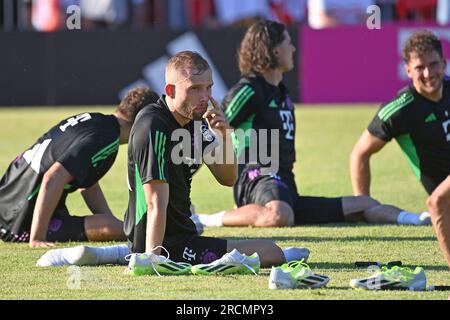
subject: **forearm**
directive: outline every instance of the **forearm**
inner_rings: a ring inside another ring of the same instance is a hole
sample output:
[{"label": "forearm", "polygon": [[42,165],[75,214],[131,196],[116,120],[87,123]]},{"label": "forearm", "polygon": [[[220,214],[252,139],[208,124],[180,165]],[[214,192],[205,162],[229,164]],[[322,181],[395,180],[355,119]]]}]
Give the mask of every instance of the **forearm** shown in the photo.
[{"label": "forearm", "polygon": [[370,157],[357,154],[353,153],[351,159],[350,164],[350,168],[351,178],[353,190],[354,195],[370,195],[370,185],[371,181],[370,164]]},{"label": "forearm", "polygon": [[62,195],[63,191],[63,185],[50,179],[50,180],[43,180],[36,202],[35,207],[33,214],[30,236],[30,242],[37,241],[45,241],[48,229],[49,223],[54,212]]},{"label": "forearm", "polygon": [[162,181],[153,181],[143,185],[147,206],[147,218],[145,246],[146,252],[151,253],[160,254],[162,248],[156,248],[162,245],[164,238],[166,226],[166,219],[169,196],[169,189],[168,184]]},{"label": "forearm", "polygon": [[233,149],[233,145],[232,141],[231,134],[228,133],[226,137],[222,139],[220,147],[220,152],[216,153],[214,162],[211,166],[211,170],[218,181],[220,183],[227,186],[231,186],[236,182],[238,169],[236,157]]},{"label": "forearm", "polygon": [[159,255],[161,252],[161,248],[159,248],[162,244],[164,239],[166,224],[166,209],[162,210],[161,208],[155,208],[152,210],[148,210],[147,213],[146,241],[146,252],[150,253],[151,252]]},{"label": "forearm", "polygon": [[86,189],[81,189],[81,194],[86,204],[90,210],[94,214],[112,214],[112,212],[108,205],[103,193],[98,183]]}]

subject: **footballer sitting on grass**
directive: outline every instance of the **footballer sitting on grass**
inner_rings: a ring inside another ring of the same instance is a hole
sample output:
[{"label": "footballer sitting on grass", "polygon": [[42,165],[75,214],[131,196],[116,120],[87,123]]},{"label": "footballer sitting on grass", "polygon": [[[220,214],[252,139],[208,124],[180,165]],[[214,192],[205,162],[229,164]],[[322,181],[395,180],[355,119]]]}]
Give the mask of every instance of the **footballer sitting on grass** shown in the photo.
[{"label": "footballer sitting on grass", "polygon": [[[270,240],[250,240],[234,241],[216,238],[202,237],[197,234],[195,225],[190,218],[190,193],[192,176],[199,169],[200,164],[190,161],[176,163],[173,155],[179,153],[178,143],[172,139],[174,132],[192,137],[184,147],[195,152],[195,148],[200,149],[201,154],[212,143],[216,143],[226,151],[221,154],[222,158],[206,164],[218,182],[230,187],[236,182],[237,164],[231,147],[227,148],[227,144],[231,144],[230,133],[232,129],[222,111],[211,97],[212,81],[212,73],[209,65],[197,52],[183,51],[171,58],[166,67],[166,79],[165,94],[157,102],[143,109],[138,115],[131,131],[128,152],[129,204],[125,216],[124,227],[131,253],[129,267],[131,273],[136,274],[154,273],[183,274],[191,271],[190,264],[198,264],[191,269],[201,275],[226,270],[228,266],[217,268],[208,264],[218,259],[226,264],[231,264],[239,274],[259,268],[279,265],[287,261],[307,259],[310,252],[304,248],[290,248],[283,250]],[[39,265],[124,263],[124,257],[115,246],[96,248],[82,246],[77,248],[51,250],[38,261]],[[167,250],[168,257],[161,256],[161,248]],[[196,135],[202,136],[201,144],[196,144]],[[231,152],[232,162],[226,161],[229,157],[226,152]],[[212,109],[208,110],[208,101],[212,101]],[[211,154],[212,159],[221,153],[214,154],[214,149]]]},{"label": "footballer sitting on grass", "polygon": [[[239,178],[234,187],[234,194],[236,209],[210,214],[192,215],[200,231],[205,226],[234,226],[281,227],[299,225],[363,221],[371,223],[390,223],[420,225],[430,224],[429,213],[414,214],[389,205],[384,205],[367,195],[337,197],[331,198],[299,194],[295,180],[293,169],[296,158],[295,141],[295,109],[286,87],[283,83],[283,74],[293,69],[295,47],[285,26],[277,22],[264,20],[252,25],[247,31],[241,43],[238,54],[239,66],[242,78],[230,91],[223,101],[223,108],[230,124],[236,129],[234,143],[239,165]],[[270,159],[279,159],[279,166],[265,161],[260,152],[262,140],[267,144],[262,146],[272,154],[274,145],[278,147],[279,157],[270,157]],[[279,131],[273,143],[272,137],[262,138],[263,133]],[[256,153],[258,158],[251,159]]]},{"label": "footballer sitting on grass", "polygon": [[[127,93],[115,112],[111,115],[104,115],[100,113],[83,113],[63,120],[38,139],[33,146],[18,156],[9,166],[5,174],[0,181],[0,239],[7,242],[29,242],[30,247],[46,247],[53,246],[53,242],[82,241],[112,241],[125,239],[122,222],[115,218],[108,205],[98,182],[108,171],[115,161],[120,144],[126,144],[136,115],[143,107],[157,100],[158,95],[149,89],[137,88]],[[93,215],[84,217],[72,216],[65,205],[68,194],[80,190],[83,198]]]}]

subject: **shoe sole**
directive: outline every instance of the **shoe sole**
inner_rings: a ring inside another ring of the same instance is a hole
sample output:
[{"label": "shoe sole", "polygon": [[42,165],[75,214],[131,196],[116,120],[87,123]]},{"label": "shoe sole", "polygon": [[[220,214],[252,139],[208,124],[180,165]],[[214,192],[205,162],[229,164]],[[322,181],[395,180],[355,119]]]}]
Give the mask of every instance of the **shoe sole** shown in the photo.
[{"label": "shoe sole", "polygon": [[[191,270],[191,265],[188,264],[184,265],[177,264],[160,264],[155,267],[156,271],[150,266],[146,267],[142,267],[134,268],[129,269],[129,274],[137,276],[146,275],[160,275],[164,275],[168,276],[172,275],[176,276],[189,274]],[[173,270],[176,268],[181,268],[178,270]]]},{"label": "shoe sole", "polygon": [[[192,274],[197,275],[217,275],[215,274],[228,275],[236,274],[243,275],[255,275],[252,271],[247,268],[240,266],[234,266],[224,265],[221,265],[217,266],[213,266],[216,267],[214,271],[209,271],[201,269],[201,267],[194,266],[191,269]],[[255,273],[259,273],[260,268],[258,267],[254,268]],[[207,267],[211,268],[211,265]]]},{"label": "shoe sole", "polygon": [[330,278],[325,276],[319,275],[314,276],[319,277],[324,280],[315,284],[306,284],[298,283],[292,279],[289,273],[284,272],[280,269],[273,269],[271,272],[269,282],[269,289],[315,289],[320,288],[326,286],[330,279]]},{"label": "shoe sole", "polygon": [[422,291],[426,290],[426,281],[421,281],[417,282],[412,286],[406,287],[398,286],[394,286],[395,284],[396,283],[392,284],[384,285],[374,286],[370,288],[369,287],[359,283],[360,282],[350,282],[350,287],[354,289],[361,290],[371,291],[384,290],[403,290],[418,291]]}]

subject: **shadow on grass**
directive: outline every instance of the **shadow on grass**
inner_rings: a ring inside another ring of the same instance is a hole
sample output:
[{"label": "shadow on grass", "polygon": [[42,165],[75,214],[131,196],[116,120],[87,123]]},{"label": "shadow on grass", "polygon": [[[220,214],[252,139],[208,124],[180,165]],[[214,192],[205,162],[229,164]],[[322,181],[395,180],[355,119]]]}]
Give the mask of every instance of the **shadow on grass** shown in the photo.
[{"label": "shadow on grass", "polygon": [[[308,265],[313,269],[318,269],[333,270],[340,271],[345,269],[347,271],[355,271],[353,270],[362,271],[366,271],[368,268],[356,268],[354,263],[345,263],[325,262],[309,262]],[[425,271],[448,271],[448,266],[444,265],[426,265],[422,264],[418,265],[411,265],[404,262],[403,267],[414,268],[417,266],[423,267]]]},{"label": "shadow on grass", "polygon": [[355,236],[331,237],[327,236],[323,237],[307,237],[309,236],[301,237],[284,237],[277,236],[273,237],[222,237],[228,240],[244,240],[269,239],[275,241],[284,241],[307,242],[319,242],[323,241],[346,242],[376,241],[436,241],[436,238],[434,236],[414,237],[401,237],[385,236],[387,237],[377,236],[373,237],[369,236]]},{"label": "shadow on grass", "polygon": [[309,262],[308,265],[313,269],[317,268],[320,269],[336,269],[338,272],[338,270],[347,269],[355,269],[355,267],[353,263],[339,263],[325,262],[317,263],[313,262]]}]

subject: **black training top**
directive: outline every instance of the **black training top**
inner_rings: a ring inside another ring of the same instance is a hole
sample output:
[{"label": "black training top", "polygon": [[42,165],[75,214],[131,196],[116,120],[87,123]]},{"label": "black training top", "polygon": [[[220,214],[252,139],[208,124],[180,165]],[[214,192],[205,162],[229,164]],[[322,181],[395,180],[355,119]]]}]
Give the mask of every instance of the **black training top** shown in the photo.
[{"label": "black training top", "polygon": [[10,232],[12,237],[19,237],[30,230],[34,207],[44,174],[55,162],[59,162],[75,179],[66,186],[57,208],[64,207],[67,194],[81,188],[87,188],[93,185],[104,176],[114,163],[119,147],[120,128],[117,119],[112,115],[105,115],[98,113],[83,113],[64,120],[52,128],[46,133],[29,149],[17,157],[10,165],[0,181],[0,224],[3,229],[3,233]]},{"label": "black training top", "polygon": [[[280,175],[283,180],[294,181],[292,171],[295,160],[295,124],[294,105],[288,94],[287,89],[282,82],[277,86],[267,83],[263,77],[259,76],[242,77],[239,82],[230,90],[223,102],[223,107],[228,120],[235,129],[234,144],[239,163],[239,175],[247,166],[256,164],[263,167],[276,166],[271,162],[266,161],[271,158],[279,160],[279,170],[272,173]],[[272,146],[278,149],[278,155],[270,156]],[[278,136],[270,134],[274,129],[278,131]]]},{"label": "black training top", "polygon": [[139,112],[131,131],[128,149],[128,165],[129,199],[128,208],[125,216],[124,229],[129,241],[131,252],[145,253],[147,212],[147,205],[142,185],[154,180],[160,180],[169,183],[169,194],[164,245],[170,246],[174,245],[187,236],[196,235],[196,228],[190,217],[190,194],[192,177],[200,167],[202,162],[201,155],[203,151],[211,142],[215,141],[215,137],[205,121],[192,121],[182,128],[174,118],[165,102],[165,95],[157,103],[149,105]]},{"label": "black training top", "polygon": [[395,99],[381,106],[379,111],[369,125],[368,131],[375,136],[385,141],[395,138],[405,154],[412,169],[416,176],[422,183],[429,195],[450,173],[450,81],[445,80],[443,84],[443,96],[439,102],[434,102],[425,98],[417,92],[413,86],[401,91]]}]

